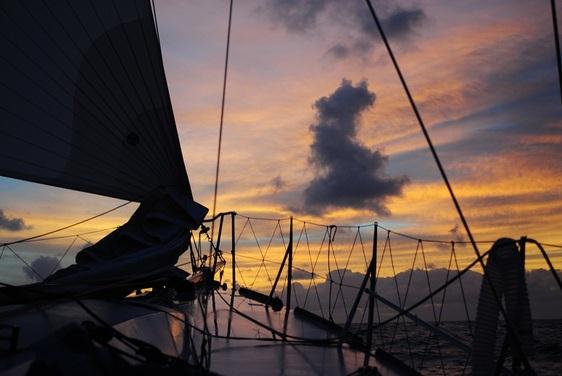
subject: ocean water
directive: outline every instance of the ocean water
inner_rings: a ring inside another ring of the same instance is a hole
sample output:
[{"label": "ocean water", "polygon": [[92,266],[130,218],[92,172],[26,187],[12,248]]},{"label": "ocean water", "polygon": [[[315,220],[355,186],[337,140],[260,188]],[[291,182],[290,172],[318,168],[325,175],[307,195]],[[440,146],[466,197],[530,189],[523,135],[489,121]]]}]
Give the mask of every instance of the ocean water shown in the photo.
[{"label": "ocean water", "polygon": [[[385,350],[419,371],[424,375],[471,375],[471,364],[470,359],[465,352],[459,349],[441,337],[432,334],[427,330],[411,322],[392,323],[381,329],[375,329],[373,334],[374,346]],[[537,375],[562,375],[562,320],[533,320],[534,353],[528,358]],[[470,345],[472,341],[471,326],[474,330],[474,323],[456,321],[458,322],[442,322],[440,327],[451,333],[464,342]],[[501,323],[498,333],[498,338],[496,342],[496,359],[499,354],[505,337],[505,328]],[[511,358],[508,356],[504,364],[506,368],[511,369]]]}]

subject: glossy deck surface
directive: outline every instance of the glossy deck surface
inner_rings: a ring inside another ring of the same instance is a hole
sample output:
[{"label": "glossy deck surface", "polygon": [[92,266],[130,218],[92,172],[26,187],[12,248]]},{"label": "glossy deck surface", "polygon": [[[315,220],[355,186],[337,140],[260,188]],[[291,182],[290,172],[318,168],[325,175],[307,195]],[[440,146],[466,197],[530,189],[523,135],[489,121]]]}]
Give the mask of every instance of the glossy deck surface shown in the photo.
[{"label": "glossy deck surface", "polygon": [[[212,371],[226,375],[348,375],[364,365],[365,355],[361,352],[353,350],[347,345],[314,345],[301,343],[297,338],[303,338],[323,340],[336,338],[336,335],[328,332],[294,316],[291,309],[285,322],[285,309],[276,312],[261,305],[252,303],[236,295],[233,304],[238,312],[229,308],[231,296],[229,291],[215,296],[213,309],[213,298],[208,298],[206,321],[201,313],[205,310],[205,302],[201,300],[190,307],[193,324],[202,329],[206,324],[209,331],[213,334],[210,361]],[[285,343],[279,335],[266,328],[268,327],[290,336]],[[197,331],[193,336],[198,348],[201,343],[201,334]],[[381,374],[393,374],[378,367]],[[374,366],[376,362],[371,357],[369,365]]]}]

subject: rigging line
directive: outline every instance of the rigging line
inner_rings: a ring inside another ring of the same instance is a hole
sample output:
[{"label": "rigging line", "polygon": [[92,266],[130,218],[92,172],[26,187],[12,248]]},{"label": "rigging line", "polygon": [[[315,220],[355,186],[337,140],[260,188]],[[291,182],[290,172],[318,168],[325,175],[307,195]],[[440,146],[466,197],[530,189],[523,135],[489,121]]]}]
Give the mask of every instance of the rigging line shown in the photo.
[{"label": "rigging line", "polygon": [[545,243],[541,243],[543,246],[557,248],[562,248],[562,245],[553,244]]},{"label": "rigging line", "polygon": [[[156,312],[160,312],[185,324],[185,325],[201,334],[207,334],[213,338],[254,341],[275,342],[282,342],[290,345],[307,344],[314,344],[319,345],[324,344],[327,346],[337,345],[337,341],[338,337],[333,337],[332,340],[328,339],[324,339],[292,336],[288,335],[285,340],[267,337],[238,337],[218,335],[207,333],[202,329],[191,323],[184,318],[180,317],[173,313],[153,305],[138,301],[125,301],[124,303],[129,305],[142,307]],[[225,300],[220,293],[217,293],[229,307],[235,308]],[[265,324],[263,324],[268,331],[270,328],[275,329]]]},{"label": "rigging line", "polygon": [[[506,324],[508,331],[514,340],[515,348],[520,349],[521,345],[510,319],[501,303],[501,299],[488,274],[480,252],[458,201],[435,149],[425,125],[412,96],[395,57],[370,0],[365,0],[389,55],[407,96],[422,131],[445,184],[471,243],[475,253],[484,273],[484,277],[489,283],[496,303]],[[532,369],[525,354],[522,352],[525,369],[530,370]]]},{"label": "rigging line", "polygon": [[[146,51],[147,60],[149,60],[152,74],[153,82],[158,88],[158,92],[159,98],[161,102],[161,106],[164,107],[169,103],[166,102],[166,98],[162,90],[162,88],[158,81],[156,72],[155,65],[151,57],[150,52],[149,41],[147,37],[147,33],[145,33],[145,29],[141,22],[140,27],[143,38],[144,44]],[[173,121],[170,117],[170,113],[166,110],[164,115],[169,125],[174,125]],[[156,38],[156,43],[160,45],[160,40],[158,34],[158,30],[155,26]],[[140,15],[136,2],[135,7],[136,13],[138,18],[141,19],[141,15]],[[150,4],[147,4],[149,8],[147,13],[151,13],[152,9],[150,8]],[[152,17],[155,23],[156,21],[157,23],[155,14],[153,14]]]},{"label": "rigging line", "polygon": [[[137,353],[141,348],[144,343],[135,338],[128,336],[112,326],[106,321],[103,319],[90,308],[78,297],[74,296],[70,296],[69,298],[82,308],[86,313],[103,326],[109,329],[113,335],[115,339]],[[46,297],[50,297],[52,295],[43,291],[36,291],[31,288],[27,288],[28,291],[40,293]],[[7,288],[14,288],[27,287],[25,286],[16,286],[1,282],[0,285]],[[180,358],[163,353],[161,354],[170,360],[179,360]],[[135,358],[140,361],[148,362],[147,359]],[[169,314],[174,318],[179,319],[175,315]],[[186,320],[178,319],[180,320],[184,321]]]},{"label": "rigging line", "polygon": [[[466,315],[466,319],[467,319],[470,336],[472,337],[473,333],[472,326],[472,321],[469,313],[467,301],[462,281],[462,278],[458,279],[458,280],[463,301],[464,310]],[[456,253],[455,248],[455,244],[453,241],[451,244],[451,249],[455,262],[457,273],[457,275],[460,271],[460,270]]]},{"label": "rigging line", "polygon": [[562,103],[562,59],[560,45],[558,26],[557,16],[556,9],[555,0],[551,0],[551,10],[553,22],[553,26],[555,46],[556,51],[557,63],[559,81],[560,95],[561,105]]},{"label": "rigging line", "polygon": [[[401,82],[414,113],[423,133],[435,161],[452,199],[456,209],[465,229],[476,254],[479,259],[481,255],[475,242],[467,221],[458,202],[448,178],[435,149],[425,125],[411,94],[408,86],[403,76],[400,68],[384,32],[370,0],[365,0],[372,15],[381,37],[384,43]],[[482,261],[482,266],[484,270],[484,265]]]},{"label": "rigging line", "polygon": [[[168,113],[168,116],[171,120],[172,124],[176,125],[169,88],[164,65],[162,49],[160,44],[158,27],[157,23],[151,23],[155,34],[157,38],[156,49],[158,61],[158,67],[163,79],[162,82],[164,91],[163,94],[166,100]],[[172,141],[176,148],[179,154],[182,158],[180,158],[179,163],[182,166],[183,170],[186,170],[185,164],[183,159],[179,137],[177,131],[177,127],[174,127],[173,131],[175,136],[176,137],[172,137]],[[190,195],[192,194],[191,189],[189,186],[189,180],[186,173],[185,177],[187,178],[187,188],[189,191]],[[156,19],[156,14],[151,15]]]},{"label": "rigging line", "polygon": [[[381,327],[405,315],[426,302],[431,298],[439,293],[453,283],[458,280],[473,267],[478,264],[480,260],[476,259],[467,266],[453,277],[447,282],[435,290],[429,295],[422,298],[401,312],[396,314],[390,318],[386,319],[373,328]],[[492,251],[488,249],[481,257],[482,259],[487,256]]]},{"label": "rigging line", "polygon": [[0,246],[7,246],[15,244],[23,243],[28,241],[36,239],[62,231],[66,229],[71,228],[110,213],[119,209],[131,203],[133,201],[128,201],[113,208],[93,216],[85,219],[63,227],[58,229],[54,230],[41,234],[22,239],[16,241],[4,243],[0,244]]},{"label": "rigging line", "polygon": [[29,268],[32,272],[38,276],[40,280],[43,280],[45,278],[40,274],[27,262],[16,252],[7,244],[4,244],[4,246],[8,248],[14,255],[17,258]]},{"label": "rigging line", "polygon": [[[430,294],[432,292],[429,275],[428,269],[423,242],[420,242],[421,249],[425,272],[427,282],[427,286]],[[444,367],[443,360],[440,343],[439,342],[439,338],[436,336],[435,338],[437,342],[437,348],[443,372],[444,372]],[[430,299],[434,320],[438,326],[440,322],[440,317],[438,321],[435,309],[435,304],[432,296]],[[444,290],[444,294],[445,292],[447,290]],[[433,334],[432,332],[430,338]]]},{"label": "rigging line", "polygon": [[57,261],[57,262],[52,268],[48,274],[44,279],[45,279],[52,275],[57,269],[57,267],[60,267],[62,261],[73,246],[78,238],[80,237],[78,236],[76,236],[72,241],[63,254]]},{"label": "rigging line", "polygon": [[[337,225],[337,227],[341,228],[354,229],[358,227],[363,228],[367,228],[372,226],[374,224],[370,223],[365,223],[363,224],[358,224],[360,225],[355,224],[347,225]],[[310,225],[316,226],[319,227],[329,227],[331,224],[311,222],[311,221],[304,220],[297,218],[293,218],[295,222],[296,221],[306,223]],[[283,218],[283,220],[287,220],[291,218],[286,217],[288,218]],[[264,219],[266,218],[262,218],[260,219]]]},{"label": "rigging line", "polygon": [[[228,26],[225,59],[224,72],[222,92],[221,109],[219,129],[219,134],[217,152],[217,158],[215,176],[214,192],[213,199],[212,215],[214,218],[216,211],[216,206],[218,190],[220,163],[222,140],[223,128],[224,114],[227,78],[230,46],[231,26],[232,20],[233,0],[230,0]],[[211,238],[214,232],[214,222],[211,229]]]},{"label": "rigging line", "polygon": [[[306,269],[295,266],[294,265],[293,269],[306,273],[310,274],[312,277],[316,278],[320,278],[327,282],[329,278],[323,275],[315,273],[316,272],[306,270]],[[236,254],[242,258],[257,261],[261,261],[263,260],[259,258],[246,255]],[[342,286],[345,287],[352,288],[358,290],[359,288],[358,286],[350,285],[342,282]],[[272,264],[281,265],[280,261],[267,260],[266,258],[265,262],[272,263]]]},{"label": "rigging line", "polygon": [[[237,215],[243,218],[254,220],[267,221],[276,221],[274,222],[283,221],[289,221],[291,217],[274,218],[262,217],[258,217],[248,216],[241,214],[237,213]],[[295,221],[303,222],[306,223],[310,223],[298,219],[294,218]],[[325,225],[324,225],[320,225],[318,226],[325,227]],[[217,216],[219,215],[221,214],[217,214]]]},{"label": "rigging line", "polygon": [[86,235],[103,232],[116,229],[120,227],[118,226],[114,226],[116,227],[112,227],[99,230],[95,230],[81,233],[77,234],[67,235],[61,236],[57,236],[45,238],[30,240],[27,242],[49,241],[50,240],[62,239],[76,237],[76,236],[81,237],[82,235]]},{"label": "rigging line", "polygon": [[154,0],[151,0],[152,12],[154,22],[155,30],[158,42],[160,45],[160,40],[158,22],[156,12],[156,8]]},{"label": "rigging line", "polygon": [[[450,244],[451,240],[425,239],[418,236],[411,235],[395,231],[387,228],[379,224],[379,228],[380,228],[386,231],[389,231],[396,235],[416,241],[421,240],[425,242],[432,243]],[[248,218],[253,220],[272,221],[287,221],[291,218],[287,217],[277,218],[255,217],[247,216],[238,212],[237,215],[243,218]],[[329,224],[324,224],[307,221],[296,217],[292,219],[297,222],[305,223],[309,225],[323,228],[331,226]],[[367,224],[353,225],[337,225],[338,228],[354,229],[358,227],[363,228],[373,227],[372,223]],[[480,241],[475,241],[475,243],[480,244],[491,244],[495,242],[495,240],[482,240]],[[454,241],[458,244],[471,244],[471,241]],[[542,243],[545,245],[555,247],[562,248],[562,245],[555,245]]]},{"label": "rigging line", "polygon": [[[310,240],[308,234],[308,229],[305,234],[306,238],[311,268],[311,276],[308,288],[306,293],[305,300],[303,306],[305,308],[308,297],[310,289],[312,284],[314,285],[315,293],[318,302],[318,306],[320,307],[321,316],[324,317],[324,312],[318,290],[318,287],[315,280],[315,273],[316,263],[313,263],[312,258],[312,254],[310,248]],[[326,232],[325,234],[316,259],[317,262],[321,250],[323,246],[324,240],[326,236]]]},{"label": "rigging line", "polygon": [[[412,240],[416,241],[421,240],[427,243],[450,244],[451,240],[424,239],[419,237],[402,233],[392,230],[388,229],[381,225],[378,227],[387,231],[391,232],[396,235],[402,237]],[[485,240],[481,241],[475,241],[476,244],[492,244],[496,241],[494,240]],[[469,241],[455,241],[456,243],[461,244],[471,244],[471,242]]]},{"label": "rigging line", "polygon": [[[161,46],[159,34],[158,23],[156,15],[156,11],[154,1],[152,0],[152,7],[149,1],[145,3],[147,10],[146,10],[151,17],[152,22],[149,23],[149,27],[146,34],[145,31],[145,27],[143,27],[144,23],[141,24],[141,30],[147,55],[152,71],[152,77],[158,88],[158,91],[163,109],[168,111],[164,111],[164,115],[169,124],[175,127],[175,121],[173,117],[173,110],[171,107],[171,102],[166,98],[168,98],[163,91],[163,87],[159,83],[157,77],[157,70],[155,67],[155,63],[151,57],[149,43],[151,42],[156,45],[156,51],[160,51],[160,46]],[[172,134],[167,134],[168,138],[174,146],[179,147],[180,156],[181,154],[181,146],[177,144]],[[138,10],[137,3],[135,3],[135,8],[140,20],[140,15]],[[165,76],[164,72],[160,72],[164,80]],[[156,65],[160,62],[159,61],[156,61]]]},{"label": "rigging line", "polygon": [[227,300],[223,297],[221,293],[217,291],[217,294],[226,305],[230,308],[237,314],[243,318],[277,335],[283,339],[290,339],[300,341],[306,341],[312,343],[336,343],[340,339],[344,339],[348,336],[345,335],[340,337],[334,337],[331,339],[317,339],[298,336],[288,334],[281,332],[266,324],[265,324],[249,315],[242,312],[236,308],[231,306]]},{"label": "rigging line", "polygon": [[348,316],[347,308],[345,302],[345,295],[342,291],[342,283],[348,270],[349,265],[351,257],[355,248],[360,232],[360,228],[358,227],[348,256],[347,259],[342,275],[341,275],[339,287],[334,304],[334,306],[336,305],[341,294],[342,297],[343,305],[346,316]]}]

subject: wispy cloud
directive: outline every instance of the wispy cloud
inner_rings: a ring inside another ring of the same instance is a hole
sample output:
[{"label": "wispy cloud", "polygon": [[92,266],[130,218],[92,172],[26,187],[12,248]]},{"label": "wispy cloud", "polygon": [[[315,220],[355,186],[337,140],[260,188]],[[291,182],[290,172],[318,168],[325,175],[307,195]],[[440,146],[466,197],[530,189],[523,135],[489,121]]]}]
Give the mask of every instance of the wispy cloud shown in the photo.
[{"label": "wispy cloud", "polygon": [[310,164],[317,169],[317,175],[305,189],[305,210],[309,212],[322,212],[330,208],[367,208],[381,215],[389,215],[390,213],[385,202],[392,196],[400,195],[403,187],[409,180],[405,177],[390,177],[384,172],[388,157],[377,150],[370,150],[357,139],[360,115],[374,104],[376,95],[368,89],[367,81],[360,82],[357,86],[353,86],[352,82],[344,79],[341,84],[330,96],[320,98],[314,105],[317,111],[317,121],[309,128],[315,137],[311,146]]},{"label": "wispy cloud", "polygon": [[[371,15],[366,5],[361,1],[345,2],[334,0],[290,0],[280,1],[272,0],[257,8],[259,12],[266,15],[272,23],[283,27],[289,32],[303,34],[318,28],[319,20],[324,18],[329,20],[331,26],[337,26],[345,37],[336,42],[325,54],[336,59],[345,59],[353,57],[366,58],[372,51],[379,38]],[[405,41],[423,24],[427,17],[423,9],[417,7],[405,8],[398,6],[391,8],[384,2],[379,2],[378,6],[382,25],[388,38],[400,42]]]},{"label": "wispy cloud", "polygon": [[273,23],[284,26],[288,31],[301,33],[305,32],[315,27],[318,16],[324,12],[331,1],[321,0],[289,0],[279,1],[271,0],[262,5],[257,8],[258,11],[265,14]]}]

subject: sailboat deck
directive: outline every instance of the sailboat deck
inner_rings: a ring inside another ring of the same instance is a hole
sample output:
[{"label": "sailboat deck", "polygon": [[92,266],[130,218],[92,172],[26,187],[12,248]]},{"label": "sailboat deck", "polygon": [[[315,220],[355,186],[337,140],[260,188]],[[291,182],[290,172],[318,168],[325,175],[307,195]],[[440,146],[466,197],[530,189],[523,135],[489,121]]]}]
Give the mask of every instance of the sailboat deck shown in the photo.
[{"label": "sailboat deck", "polygon": [[[235,309],[229,308],[231,296],[228,292],[213,298],[209,298],[206,307],[208,312],[204,317],[205,305],[201,300],[190,306],[191,316],[196,327],[202,329],[206,326],[212,336],[210,359],[211,371],[221,374],[228,375],[347,375],[364,366],[365,354],[351,348],[346,344],[337,345],[337,336],[295,316],[291,309],[285,320],[286,309],[276,312],[259,304],[255,304],[239,296],[235,296],[232,305]],[[329,340],[328,343],[304,343],[303,338],[318,340]],[[201,333],[193,335],[197,343],[201,344]],[[278,333],[287,334],[284,341]],[[370,358],[370,365],[375,366],[375,360]],[[382,374],[391,374],[378,367]]]}]

